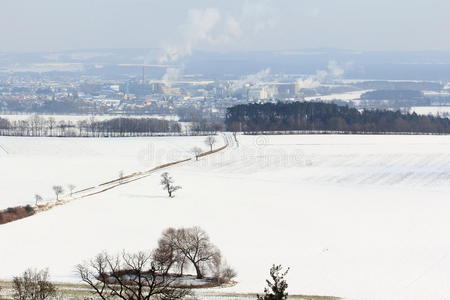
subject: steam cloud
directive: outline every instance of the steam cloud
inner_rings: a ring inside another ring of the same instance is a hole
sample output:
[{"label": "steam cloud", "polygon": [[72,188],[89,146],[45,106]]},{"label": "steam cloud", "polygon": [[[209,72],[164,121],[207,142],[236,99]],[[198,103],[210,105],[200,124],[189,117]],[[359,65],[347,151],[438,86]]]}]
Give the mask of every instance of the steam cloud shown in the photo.
[{"label": "steam cloud", "polygon": [[194,50],[199,48],[210,49],[217,49],[232,45],[246,38],[258,35],[268,28],[274,25],[275,19],[272,15],[272,11],[269,7],[269,1],[245,1],[238,16],[234,16],[229,13],[221,11],[215,8],[199,9],[193,9],[188,12],[187,20],[180,32],[181,36],[177,40],[177,42],[167,43],[162,47],[163,51],[156,59],[159,64],[171,64],[176,63],[181,66],[174,68],[168,68],[166,73],[163,77],[163,81],[168,83],[178,78],[182,73],[184,67],[182,61],[186,57],[191,56]]},{"label": "steam cloud", "polygon": [[236,80],[232,82],[232,90],[235,91],[246,86],[247,85],[252,85],[265,80],[270,74],[271,70],[268,68],[253,74],[251,74],[243,77],[239,80]]},{"label": "steam cloud", "polygon": [[345,71],[336,61],[330,61],[327,66],[327,70],[320,70],[316,72],[316,74],[305,79],[298,79],[297,82],[300,88],[307,89],[313,89],[319,87],[322,82],[326,81],[340,78],[344,75]]}]

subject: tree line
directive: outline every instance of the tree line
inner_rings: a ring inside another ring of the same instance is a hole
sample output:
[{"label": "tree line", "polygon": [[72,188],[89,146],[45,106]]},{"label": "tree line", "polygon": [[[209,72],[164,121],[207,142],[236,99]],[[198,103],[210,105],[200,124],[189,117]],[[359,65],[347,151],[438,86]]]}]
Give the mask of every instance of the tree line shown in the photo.
[{"label": "tree line", "polygon": [[404,114],[399,111],[377,110],[359,110],[345,106],[339,106],[335,104],[312,102],[277,102],[279,103],[249,104],[238,105],[227,109],[225,124],[228,131],[239,132],[278,131],[301,130],[338,131],[345,132],[367,132],[378,133],[393,132],[416,133],[434,133],[441,134],[450,133],[450,120],[446,118],[435,117],[430,115],[424,116],[413,113]]},{"label": "tree line", "polygon": [[0,118],[0,135],[9,136],[24,136],[51,137],[56,136],[69,137],[73,137],[77,136],[82,137],[119,136],[140,136],[151,135],[157,133],[181,133],[181,127],[180,122],[151,118],[115,118],[108,120],[99,121],[92,117],[90,119],[77,121],[56,121],[53,117],[45,118],[38,115],[33,115],[27,120],[10,121],[4,118]]}]

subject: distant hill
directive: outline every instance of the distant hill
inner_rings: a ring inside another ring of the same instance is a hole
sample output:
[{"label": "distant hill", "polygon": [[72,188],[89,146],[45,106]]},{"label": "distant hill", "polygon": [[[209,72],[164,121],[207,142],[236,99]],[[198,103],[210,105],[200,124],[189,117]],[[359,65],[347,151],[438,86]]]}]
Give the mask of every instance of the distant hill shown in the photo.
[{"label": "distant hill", "polygon": [[[386,51],[368,52],[334,49],[297,49],[282,51],[258,51],[214,52],[196,51],[181,61],[174,62],[173,65],[182,65],[186,74],[201,74],[207,77],[220,78],[225,78],[255,73],[269,67],[274,74],[300,74],[313,75],[320,70],[326,70],[330,61],[334,61],[342,67],[344,71],[342,78],[374,80],[412,80],[445,81],[450,80],[450,51],[404,51],[392,52]],[[35,64],[58,64],[62,63],[83,64],[85,68],[80,73],[93,75],[102,74],[132,74],[139,77],[143,69],[138,65],[158,63],[156,59],[161,49],[87,49],[81,50],[50,52],[22,53],[12,53],[0,52],[0,69],[8,70],[11,66]],[[156,67],[149,67],[148,78],[160,78],[164,72]]]}]

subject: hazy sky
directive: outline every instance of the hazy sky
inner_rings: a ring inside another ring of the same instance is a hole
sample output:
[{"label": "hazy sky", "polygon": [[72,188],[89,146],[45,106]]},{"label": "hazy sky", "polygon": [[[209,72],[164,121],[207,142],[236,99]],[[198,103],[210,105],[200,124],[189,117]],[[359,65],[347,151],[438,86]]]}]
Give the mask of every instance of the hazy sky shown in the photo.
[{"label": "hazy sky", "polygon": [[142,48],[171,47],[188,51],[194,49],[217,50],[264,50],[275,49],[340,48],[359,50],[450,50],[450,39],[448,33],[450,26],[450,1],[446,0],[262,0],[245,1],[241,0],[52,0],[0,0],[0,51],[25,51],[100,48]]}]

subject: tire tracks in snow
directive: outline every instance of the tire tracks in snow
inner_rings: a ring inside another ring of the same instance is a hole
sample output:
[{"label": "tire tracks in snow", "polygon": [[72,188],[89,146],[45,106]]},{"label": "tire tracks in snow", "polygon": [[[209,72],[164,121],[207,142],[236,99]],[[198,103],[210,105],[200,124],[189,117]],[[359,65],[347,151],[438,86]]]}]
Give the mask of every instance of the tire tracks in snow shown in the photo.
[{"label": "tire tracks in snow", "polygon": [[[77,191],[73,192],[72,195],[62,200],[42,205],[38,205],[34,207],[36,214],[42,212],[49,210],[55,207],[63,205],[73,201],[82,199],[106,192],[120,186],[140,180],[150,176],[156,172],[167,168],[183,164],[194,160],[192,157],[160,165],[146,171],[136,172],[126,176],[90,187]],[[235,145],[233,140],[227,133],[222,135],[225,145],[214,150],[203,153],[199,155],[199,158],[209,156],[222,151],[228,148],[230,144]]]}]

